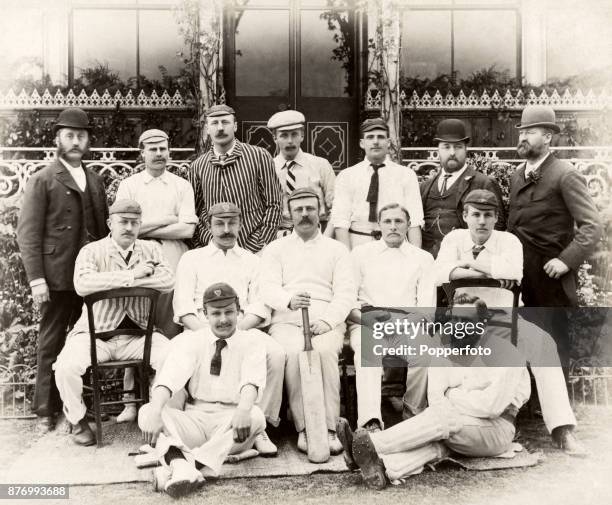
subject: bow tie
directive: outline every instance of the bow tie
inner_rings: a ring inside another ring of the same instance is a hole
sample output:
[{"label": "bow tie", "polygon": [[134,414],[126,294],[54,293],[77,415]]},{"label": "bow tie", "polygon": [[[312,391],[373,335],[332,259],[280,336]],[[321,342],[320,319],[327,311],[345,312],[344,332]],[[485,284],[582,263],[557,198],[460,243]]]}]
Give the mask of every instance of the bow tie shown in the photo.
[{"label": "bow tie", "polygon": [[526,177],[526,181],[531,181],[529,182],[537,183],[541,177],[541,173],[540,173],[539,169],[535,169],[527,174]]}]

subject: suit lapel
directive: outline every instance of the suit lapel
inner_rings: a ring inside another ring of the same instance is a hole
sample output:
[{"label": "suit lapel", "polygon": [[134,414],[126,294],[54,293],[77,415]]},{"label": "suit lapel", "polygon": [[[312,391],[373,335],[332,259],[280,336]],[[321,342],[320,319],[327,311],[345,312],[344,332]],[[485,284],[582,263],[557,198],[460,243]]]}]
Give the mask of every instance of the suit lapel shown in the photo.
[{"label": "suit lapel", "polygon": [[514,177],[514,181],[516,188],[511,191],[515,194],[517,194],[524,189],[535,183],[530,179],[526,180],[525,173],[526,167],[526,163],[523,163],[515,172]]},{"label": "suit lapel", "polygon": [[423,183],[423,188],[421,192],[423,205],[424,206],[432,187],[434,183],[436,183],[438,179],[440,174],[440,170],[438,170],[437,174],[433,177],[427,180]]},{"label": "suit lapel", "polygon": [[469,166],[460,177],[456,184],[458,185],[456,195],[456,204],[457,208],[461,208],[461,203],[466,192],[469,190],[471,181],[474,176],[474,170]]},{"label": "suit lapel", "polygon": [[81,192],[72,176],[61,162],[58,159],[55,163],[56,172],[55,172],[57,180],[64,185],[80,194]]}]

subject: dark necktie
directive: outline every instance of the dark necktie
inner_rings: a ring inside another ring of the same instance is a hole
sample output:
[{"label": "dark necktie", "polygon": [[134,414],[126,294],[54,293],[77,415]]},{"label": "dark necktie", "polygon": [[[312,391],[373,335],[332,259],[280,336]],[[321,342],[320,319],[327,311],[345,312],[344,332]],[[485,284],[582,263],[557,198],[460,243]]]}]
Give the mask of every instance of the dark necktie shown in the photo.
[{"label": "dark necktie", "polygon": [[440,192],[440,196],[444,196],[445,193],[447,189],[448,180],[451,176],[451,174],[445,174],[443,177],[442,186]]},{"label": "dark necktie", "polygon": [[526,175],[526,181],[530,181],[535,183],[539,180],[540,176],[539,169],[534,169],[536,170],[533,170]]},{"label": "dark necktie", "polygon": [[216,349],[210,364],[210,374],[213,375],[219,376],[220,374],[222,364],[221,353],[222,350],[227,344],[226,340],[222,339],[218,339],[215,343]]},{"label": "dark necktie", "polygon": [[483,245],[474,245],[472,249],[473,258],[476,259],[477,259],[478,255],[484,250],[485,246]]},{"label": "dark necktie", "polygon": [[289,193],[291,193],[295,190],[296,186],[296,180],[295,175],[293,171],[293,167],[297,163],[293,160],[285,162],[285,168],[287,169],[286,180],[286,185]]},{"label": "dark necktie", "polygon": [[382,164],[370,164],[374,171],[372,175],[367,195],[366,200],[369,204],[369,222],[377,222],[378,192],[379,194],[379,179],[378,170],[386,165]]},{"label": "dark necktie", "polygon": [[127,255],[124,258],[123,256],[124,261],[126,264],[127,266],[129,263],[129,261],[131,257],[132,253],[132,251],[129,251]]}]

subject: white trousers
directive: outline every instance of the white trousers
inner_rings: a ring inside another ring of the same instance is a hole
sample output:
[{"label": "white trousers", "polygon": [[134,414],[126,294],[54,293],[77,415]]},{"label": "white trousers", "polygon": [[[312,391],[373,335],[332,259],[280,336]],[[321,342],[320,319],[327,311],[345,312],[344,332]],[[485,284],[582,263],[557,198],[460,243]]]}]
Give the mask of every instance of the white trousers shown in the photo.
[{"label": "white trousers", "polygon": [[[238,443],[233,440],[233,431],[231,423],[237,405],[201,402],[197,401],[195,405],[187,404],[184,411],[166,406],[162,411],[163,430],[156,444],[156,453],[160,458],[161,464],[166,464],[164,457],[170,446],[176,447],[182,451],[186,459],[191,463],[197,461],[209,469],[209,472],[203,470],[204,475],[218,476],[224,461],[229,454],[237,454],[253,447],[255,438],[264,431],[266,422],[262,411],[255,405],[251,410],[251,427],[250,434],[244,442]],[[147,406],[142,407],[138,416],[148,416]]]},{"label": "white trousers", "polygon": [[[355,353],[354,360],[356,383],[358,420],[357,425],[362,428],[370,419],[377,419],[383,427],[381,404],[382,367],[370,366],[362,366],[362,334],[361,325],[349,323],[350,344]],[[407,368],[406,391],[403,399],[404,403],[410,412],[415,415],[424,410],[427,405],[427,377],[430,358],[426,355],[422,356],[406,357]],[[398,345],[402,342],[398,339],[392,339],[395,343],[389,342],[393,345]],[[411,341],[412,345],[418,346],[421,340]],[[368,349],[365,353],[372,357],[372,352]],[[433,345],[431,341],[427,341],[428,345]]]},{"label": "white trousers", "polygon": [[282,401],[282,393],[285,371],[287,357],[284,349],[276,340],[269,335],[265,334],[259,334],[258,337],[262,337],[266,352],[266,364],[267,368],[266,385],[263,391],[261,399],[258,405],[263,412],[268,423],[278,428],[280,421],[279,415]]},{"label": "white trousers", "polygon": [[425,464],[444,457],[450,449],[460,454],[473,457],[496,456],[505,452],[509,449],[515,434],[514,424],[503,418],[483,419],[460,414],[446,399],[443,403],[428,408],[420,414],[383,431],[370,434],[375,447],[385,466],[387,475],[392,481],[422,472]]},{"label": "white trousers", "polygon": [[[329,332],[315,336],[312,340],[313,348],[320,353],[327,427],[334,432],[336,428],[336,422],[340,412],[340,379],[338,367],[338,355],[342,349],[344,339],[345,325],[341,324]],[[285,350],[287,357],[285,372],[285,382],[288,395],[289,404],[296,429],[299,433],[305,429],[305,425],[299,366],[299,353],[304,350],[304,338],[302,328],[293,324],[278,323],[271,325],[270,334]]]},{"label": "white trousers", "polygon": [[[518,321],[518,329],[517,348],[529,364],[535,380],[544,422],[549,433],[556,427],[567,425],[576,426],[576,419],[570,404],[565,379],[562,370],[556,344],[553,338],[547,333],[534,324],[519,316]],[[490,325],[487,330],[489,334],[508,339],[510,338],[510,329]]]},{"label": "white trousers", "polygon": [[[56,384],[63,403],[63,409],[68,421],[75,425],[86,415],[86,408],[83,402],[82,395],[83,384],[82,376],[91,363],[90,348],[90,333],[79,333],[69,336],[54,365]],[[96,340],[96,350],[99,363],[115,360],[123,360],[142,359],[144,348],[144,337],[137,337],[126,335],[118,335],[107,341]],[[152,336],[150,363],[154,370],[158,371],[162,366],[168,352],[169,341],[162,334],[154,332]]]}]

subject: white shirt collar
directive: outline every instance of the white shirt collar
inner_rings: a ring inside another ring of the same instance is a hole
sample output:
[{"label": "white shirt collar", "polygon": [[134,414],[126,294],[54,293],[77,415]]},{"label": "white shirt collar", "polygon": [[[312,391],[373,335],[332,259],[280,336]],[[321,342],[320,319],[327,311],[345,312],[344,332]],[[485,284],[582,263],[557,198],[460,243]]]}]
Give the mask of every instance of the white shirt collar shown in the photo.
[{"label": "white shirt collar", "polygon": [[233,255],[238,256],[239,254],[239,247],[236,242],[236,244],[232,248],[227,250],[227,254],[224,253],[224,250],[217,246],[217,245],[211,238],[211,240],[207,247],[210,249],[211,255],[221,254],[222,255]]},{"label": "white shirt collar", "polygon": [[525,162],[525,175],[527,175],[532,172],[538,169],[544,162],[548,157],[551,153],[546,153],[548,154],[534,164],[530,164],[529,160]]},{"label": "white shirt collar", "polygon": [[109,233],[109,237],[113,245],[117,250],[121,256],[125,258],[128,253],[134,251],[135,243],[134,241],[127,249],[125,249],[121,248]]},{"label": "white shirt collar", "polygon": [[316,243],[322,240],[322,235],[319,229],[313,238],[307,241],[304,241],[294,230],[289,236],[293,240],[299,242],[303,244]]},{"label": "white shirt collar", "polygon": [[145,169],[143,172],[143,180],[145,184],[149,184],[151,182],[155,180],[168,184],[168,177],[167,172],[165,169],[158,177],[154,176],[148,172],[145,167]]},{"label": "white shirt collar", "polygon": [[[495,230],[493,230],[490,236],[485,243],[481,244],[485,249],[495,254],[497,250],[497,238]],[[466,233],[462,244],[462,251],[465,252],[471,251],[476,244],[473,240],[469,231],[470,230],[465,229]]]},{"label": "white shirt collar", "polygon": [[59,160],[70,173],[77,172],[84,172],[84,170],[82,164],[78,164],[80,165],[76,167],[71,166],[65,159],[60,156],[61,157],[58,157]]},{"label": "white shirt collar", "polygon": [[[226,156],[230,156],[233,152],[236,145],[236,140],[234,139],[230,148],[224,155]],[[213,144],[213,151],[216,157],[220,158],[223,154],[217,151]]]}]

